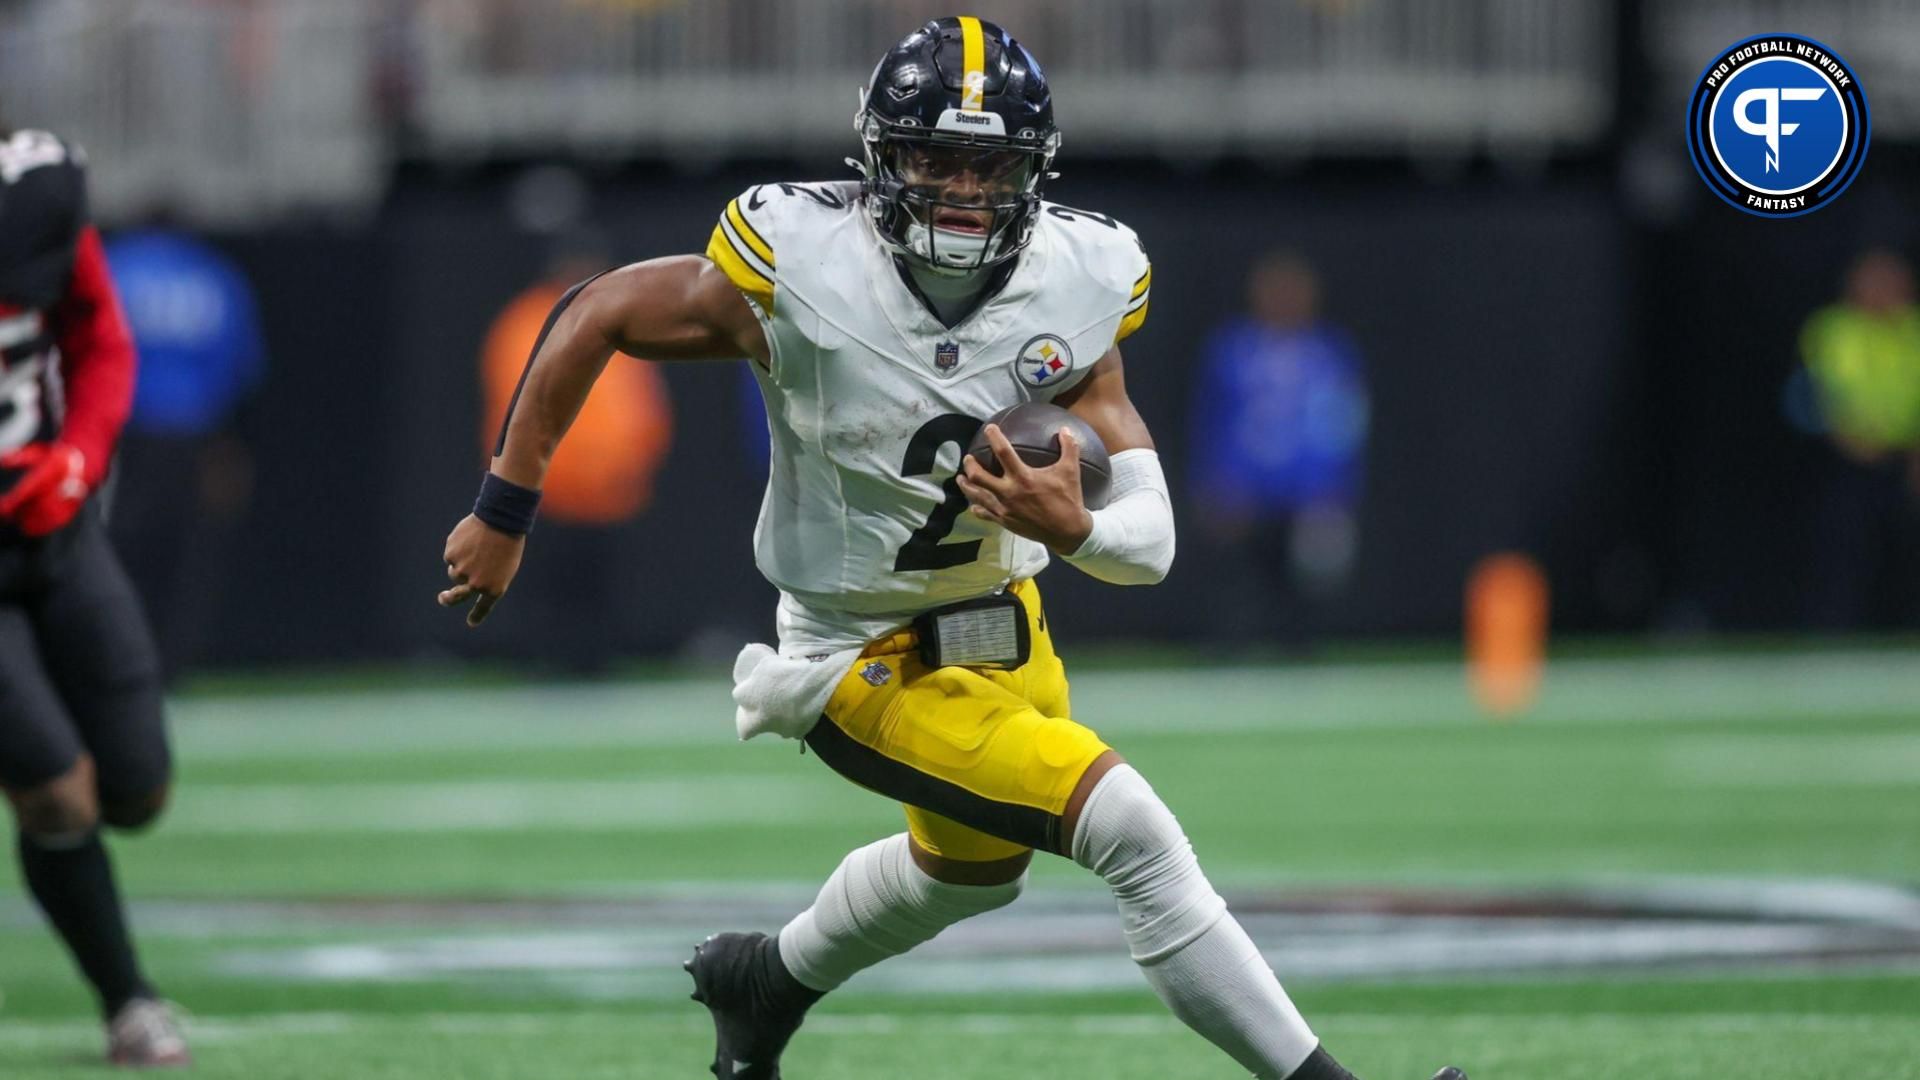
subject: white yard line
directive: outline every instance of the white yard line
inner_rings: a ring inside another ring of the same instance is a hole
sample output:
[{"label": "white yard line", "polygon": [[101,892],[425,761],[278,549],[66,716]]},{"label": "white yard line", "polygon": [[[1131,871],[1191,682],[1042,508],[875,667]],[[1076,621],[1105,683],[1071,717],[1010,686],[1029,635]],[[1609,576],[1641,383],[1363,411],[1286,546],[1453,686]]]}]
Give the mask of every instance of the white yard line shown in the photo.
[{"label": "white yard line", "polygon": [[[728,682],[718,671],[710,677],[619,684],[348,692],[182,699],[172,709],[183,751],[198,759],[294,757],[315,751],[344,755],[466,749],[724,745],[734,739]],[[1468,697],[1460,665],[1448,662],[1086,672],[1073,677],[1075,714],[1101,731],[1119,734],[1422,728],[1481,722]],[[1563,660],[1549,667],[1539,705],[1518,723],[1566,725],[1772,721],[1801,716],[1876,714],[1920,719],[1920,656],[1890,652],[1837,652],[1716,657]]]},{"label": "white yard line", "polygon": [[[1920,719],[1920,656],[1879,652],[1750,656],[1563,660],[1548,666],[1537,707],[1516,723],[1595,725],[1779,720],[1787,717],[1883,713]],[[1429,727],[1448,722],[1481,722],[1481,716],[1469,701],[1463,668],[1456,663],[1431,662],[1415,664],[1345,665],[1097,674],[1074,680],[1075,713],[1092,717],[1108,711],[1125,724],[1146,720],[1147,730],[1320,730]],[[1144,716],[1136,702],[1167,690],[1171,678],[1205,705],[1184,710],[1179,718]]]},{"label": "white yard line", "polygon": [[368,783],[280,783],[253,785],[183,784],[169,813],[169,835],[220,835],[306,833],[462,833],[537,828],[616,828],[652,832],[720,825],[764,825],[773,821],[811,823],[845,820],[870,808],[871,796],[829,778],[804,774],[780,778],[731,773],[590,780],[550,779]]},{"label": "white yard line", "polygon": [[[184,1022],[193,1041],[203,1044],[267,1039],[361,1037],[379,1033],[429,1032],[470,1037],[524,1038],[608,1029],[703,1034],[710,1024],[704,1015],[605,1012],[437,1013],[424,1015],[304,1012],[233,1016],[189,1016]],[[1819,1033],[1875,1032],[1906,1021],[1896,1016],[1726,1012],[1655,1015],[1631,1013],[1469,1013],[1451,1014],[1318,1012],[1313,1018],[1318,1027],[1364,1033],[1399,1034],[1411,1026],[1438,1026],[1454,1030],[1513,1029],[1605,1032],[1670,1027],[1715,1034],[1761,1034],[1786,1030]],[[1166,1037],[1186,1030],[1172,1016],[1148,1012],[1054,1014],[961,1012],[944,1014],[938,1023],[945,1032],[986,1035],[1067,1033],[1098,1036]],[[35,1020],[12,1018],[0,1024],[0,1045],[16,1049],[98,1042],[99,1025],[81,1019]],[[808,1018],[808,1037],[869,1037],[898,1033],[926,1023],[924,1015],[904,1013],[840,1013],[823,1011]]]},{"label": "white yard line", "polygon": [[1827,788],[1857,786],[1920,787],[1920,734],[1824,734],[1814,730],[1794,735],[1763,733],[1676,737],[1666,742],[1661,762],[1669,778],[1685,785],[1729,788]]}]

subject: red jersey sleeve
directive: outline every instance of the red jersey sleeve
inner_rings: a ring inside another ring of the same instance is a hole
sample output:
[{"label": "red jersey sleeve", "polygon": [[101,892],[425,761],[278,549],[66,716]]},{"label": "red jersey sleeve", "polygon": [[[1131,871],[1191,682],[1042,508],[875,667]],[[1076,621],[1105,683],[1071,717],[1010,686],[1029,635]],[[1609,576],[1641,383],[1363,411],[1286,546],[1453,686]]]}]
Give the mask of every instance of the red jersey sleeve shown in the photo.
[{"label": "red jersey sleeve", "polygon": [[112,282],[99,233],[91,223],[83,227],[77,239],[73,267],[67,289],[52,313],[56,340],[60,350],[66,407],[60,439],[80,450],[85,459],[85,480],[90,487],[98,485],[104,478],[122,428],[131,410],[137,362],[132,338]]}]

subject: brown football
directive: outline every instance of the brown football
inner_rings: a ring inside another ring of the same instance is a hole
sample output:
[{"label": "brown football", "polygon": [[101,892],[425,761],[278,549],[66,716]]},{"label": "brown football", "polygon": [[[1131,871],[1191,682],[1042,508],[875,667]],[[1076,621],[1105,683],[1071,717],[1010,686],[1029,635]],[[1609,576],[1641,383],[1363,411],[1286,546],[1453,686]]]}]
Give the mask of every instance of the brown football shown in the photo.
[{"label": "brown football", "polygon": [[985,424],[998,425],[1024,463],[1038,468],[1053,465],[1060,457],[1059,431],[1063,428],[1072,429],[1080,445],[1081,486],[1084,503],[1089,510],[1102,509],[1108,502],[1111,484],[1111,470],[1108,452],[1098,434],[1084,421],[1061,407],[1039,402],[1027,402],[1004,409],[989,417],[966,451],[991,473],[998,475],[1003,471],[985,435]]}]

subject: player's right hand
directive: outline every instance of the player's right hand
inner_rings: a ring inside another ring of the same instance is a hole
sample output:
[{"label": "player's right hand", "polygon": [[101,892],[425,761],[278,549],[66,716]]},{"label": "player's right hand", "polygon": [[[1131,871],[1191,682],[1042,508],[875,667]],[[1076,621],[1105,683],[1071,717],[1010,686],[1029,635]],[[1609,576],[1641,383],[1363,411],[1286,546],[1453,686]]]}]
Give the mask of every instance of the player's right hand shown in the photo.
[{"label": "player's right hand", "polygon": [[469,627],[479,626],[506,592],[519,567],[525,547],[525,537],[509,535],[485,524],[471,514],[457,524],[447,539],[443,557],[452,586],[438,594],[439,604],[450,608],[462,606],[470,599],[476,601],[466,617]]}]

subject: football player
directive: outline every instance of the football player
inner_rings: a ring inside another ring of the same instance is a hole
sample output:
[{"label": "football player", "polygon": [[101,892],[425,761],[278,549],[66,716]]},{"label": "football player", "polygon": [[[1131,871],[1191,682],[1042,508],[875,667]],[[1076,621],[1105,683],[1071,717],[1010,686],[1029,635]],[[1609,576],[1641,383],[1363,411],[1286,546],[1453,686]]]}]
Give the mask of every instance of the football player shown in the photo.
[{"label": "football player", "polygon": [[[547,460],[612,352],[662,359],[750,358],[769,410],[773,464],[755,537],[758,568],[780,589],[778,650],[749,645],[735,669],[740,733],[796,736],[844,777],[904,804],[907,831],[849,853],[810,906],[776,935],[725,933],[706,940],[687,966],[718,1028],[714,1074],[722,1080],[775,1080],[781,1052],[810,1005],[864,968],[912,949],[958,921],[1008,904],[1020,894],[1034,850],[1069,858],[1103,878],[1118,900],[1130,953],[1173,1013],[1260,1078],[1349,1078],[1318,1041],[1200,868],[1174,816],[1137,771],[1070,714],[1068,688],[1033,579],[1054,555],[1106,582],[1146,585],[1163,579],[1175,551],[1168,490],[1147,428],[1127,396],[1119,344],[1146,319],[1152,272],[1136,235],[1111,217],[1042,201],[1058,142],[1047,82],[1031,54],[996,25],[963,16],[932,21],[891,48],[874,72],[856,123],[864,150],[860,182],[761,185],[727,205],[704,255],[652,259],[588,280],[560,303],[536,347],[474,510],[448,538],[446,606],[474,602],[468,621],[477,625],[506,592],[521,558]],[[1060,404],[1091,425],[1111,453],[1111,502],[1091,512],[1081,499],[1077,446],[1067,437],[1057,466],[1028,467],[994,426],[984,432],[1002,467],[997,475],[960,454],[997,410],[1029,400]]]},{"label": "football player", "polygon": [[46,131],[21,130],[0,140],[0,780],[18,827],[17,848],[23,882],[93,987],[107,1020],[109,1060],[128,1066],[184,1065],[189,1055],[172,1013],[141,974],[100,826],[135,829],[151,824],[166,803],[171,760],[163,725],[159,664],[145,617],[106,535],[94,492],[104,480],[131,403],[135,366],[132,343],[107,271],[100,237],[88,220],[82,158]]}]

